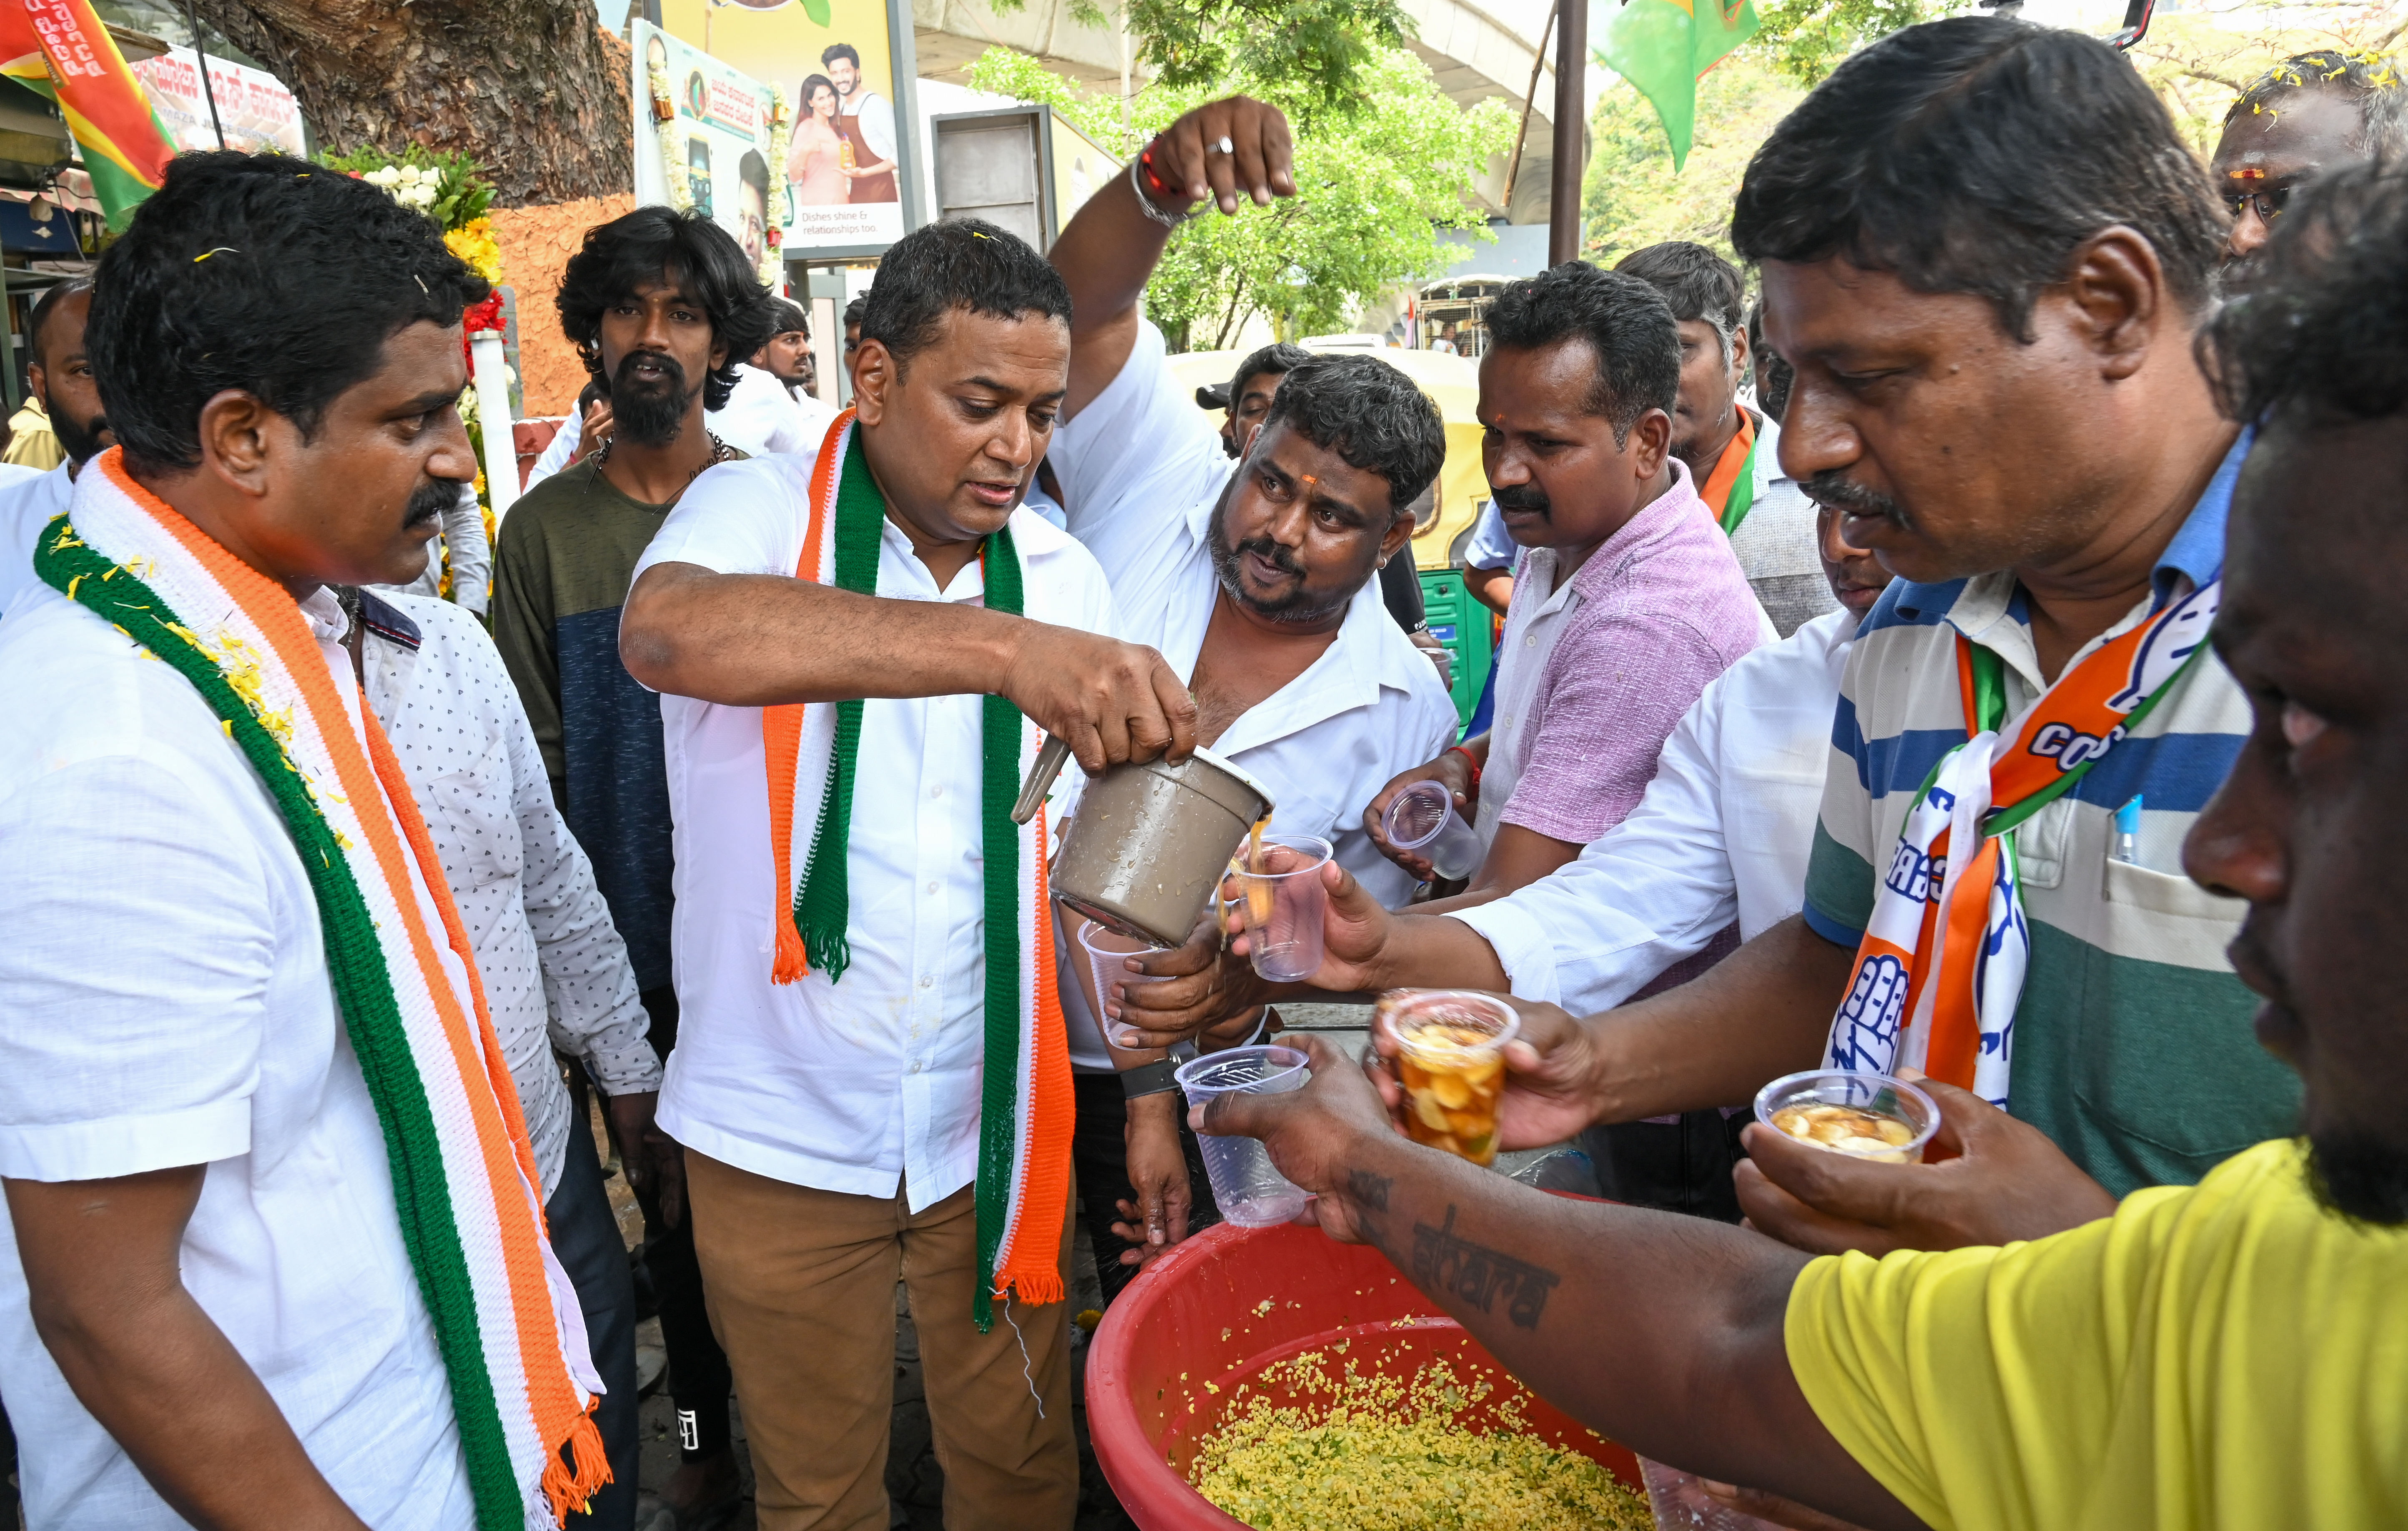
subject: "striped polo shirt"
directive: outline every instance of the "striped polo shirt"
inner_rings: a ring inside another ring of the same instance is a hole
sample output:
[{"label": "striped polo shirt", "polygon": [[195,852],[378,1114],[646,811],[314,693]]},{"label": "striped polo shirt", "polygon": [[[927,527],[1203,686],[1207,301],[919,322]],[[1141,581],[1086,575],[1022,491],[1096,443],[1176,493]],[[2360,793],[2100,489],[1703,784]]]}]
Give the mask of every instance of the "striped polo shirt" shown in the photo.
[{"label": "striped polo shirt", "polygon": [[[2182,840],[2229,771],[2252,726],[2247,698],[2212,651],[2191,664],[2129,735],[2067,793],[2015,829],[2031,955],[2014,1024],[2010,1105],[2114,1195],[2153,1183],[2191,1183],[2239,1149],[2297,1130],[2297,1076],[2258,1046],[2251,1024],[2257,1003],[2224,956],[2247,906],[2204,892],[2182,873]],[[1854,950],[1875,906],[1875,866],[1885,863],[1930,768],[1967,736],[1955,641],[1959,634],[2003,660],[2010,719],[2043,692],[2025,595],[2011,571],[1938,584],[1893,583],[1863,623],[1845,665],[1803,914],[1818,935]],[[2231,493],[2249,442],[2238,441],[2154,569],[2151,594],[2076,654],[2071,665],[2219,572]],[[2137,794],[2143,798],[2136,864],[2113,860],[2114,810]]]}]

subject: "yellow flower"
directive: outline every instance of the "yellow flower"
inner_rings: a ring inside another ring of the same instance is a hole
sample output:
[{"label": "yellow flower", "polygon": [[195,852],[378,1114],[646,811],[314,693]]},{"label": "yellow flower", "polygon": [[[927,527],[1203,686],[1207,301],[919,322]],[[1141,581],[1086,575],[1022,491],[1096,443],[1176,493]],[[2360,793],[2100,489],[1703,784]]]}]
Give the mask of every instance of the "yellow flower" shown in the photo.
[{"label": "yellow flower", "polygon": [[490,283],[499,285],[503,279],[501,256],[490,217],[481,217],[462,227],[446,233],[443,237],[448,250],[475,269]]}]

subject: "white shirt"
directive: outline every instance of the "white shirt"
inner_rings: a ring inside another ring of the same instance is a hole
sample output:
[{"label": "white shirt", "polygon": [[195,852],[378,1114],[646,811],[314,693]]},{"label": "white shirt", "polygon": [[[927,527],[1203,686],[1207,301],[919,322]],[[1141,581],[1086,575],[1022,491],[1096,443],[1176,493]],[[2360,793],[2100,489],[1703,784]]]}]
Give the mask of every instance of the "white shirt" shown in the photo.
[{"label": "white shirt", "polygon": [[[444,1367],[402,1238],[381,1126],[336,1007],[317,906],[284,820],[192,685],[47,586],[22,599],[0,631],[0,834],[11,860],[0,898],[0,1177],[63,1182],[206,1164],[203,1190],[181,1241],[182,1283],[258,1377],[335,1491],[371,1526],[464,1529],[476,1522]],[[18,1437],[28,1524],[122,1530],[184,1526],[69,1389],[34,1328],[12,1227],[0,1210],[0,1388]],[[339,607],[322,591],[304,607],[330,670],[347,676]]]},{"label": "white shirt", "polygon": [[[915,1212],[971,1182],[976,1171],[984,1044],[983,868],[981,771],[983,698],[970,694],[865,702],[850,834],[851,965],[837,984],[816,970],[790,986],[771,984],[773,922],[793,896],[777,889],[771,854],[760,709],[662,696],[675,866],[672,959],[681,1019],[659,1111],[663,1126],[682,1144],[758,1175],[838,1193],[891,1198],[902,1185]],[[684,493],[637,568],[683,562],[723,573],[793,575],[802,548],[812,453],[718,465]],[[1036,621],[1096,632],[1112,631],[1112,602],[1102,574],[1085,550],[1023,507],[1009,522],[1025,568],[1025,614]],[[877,594],[888,598],[983,605],[983,574],[973,558],[942,592],[893,522],[883,522]]]},{"label": "white shirt", "polygon": [[[724,442],[755,457],[775,453],[816,451],[838,411],[807,392],[791,394],[774,375],[747,364],[738,364],[737,383],[722,410],[705,410],[705,427]],[[581,438],[581,415],[572,411],[529,471],[523,492],[570,465]]]},{"label": "white shirt", "polygon": [[64,461],[50,470],[39,470],[22,465],[0,464],[0,616],[11,608],[25,593],[41,584],[32,566],[38,536],[50,521],[67,510],[72,491],[68,462]]},{"label": "white shirt", "polygon": [[516,1085],[547,1201],[557,1187],[575,1117],[552,1049],[581,1060],[603,1092],[612,1095],[657,1091],[662,1078],[628,956],[595,882],[592,866],[555,807],[541,755],[514,686],[491,639],[466,613],[437,599],[389,594],[363,610],[365,689],[417,799],[475,953],[495,1036]]},{"label": "white shirt", "polygon": [[[1131,358],[1111,385],[1057,431],[1049,454],[1069,507],[1069,532],[1086,544],[1107,574],[1126,640],[1154,646],[1180,677],[1192,678],[1219,591],[1210,550],[1210,522],[1232,468],[1216,433],[1168,372],[1159,331],[1144,322]],[[1334,641],[1301,675],[1240,716],[1210,748],[1262,782],[1274,797],[1273,831],[1329,838],[1338,859],[1385,906],[1401,906],[1412,893],[1413,878],[1381,854],[1362,824],[1364,808],[1394,776],[1432,759],[1455,740],[1458,716],[1432,665],[1386,614],[1376,578],[1355,594]]]},{"label": "white shirt", "polygon": [[[492,555],[481,506],[471,484],[463,484],[453,506],[442,515],[443,541],[450,553],[453,602],[480,616],[489,608],[492,579]],[[369,587],[380,592],[438,598],[444,565],[437,549],[430,545],[427,565],[418,579],[407,584]]]},{"label": "white shirt", "polygon": [[[1474,826],[1484,846],[1491,844],[1526,760],[1529,735],[1528,721],[1539,704],[1541,680],[1549,656],[1570,613],[1581,599],[1572,580],[1555,580],[1559,555],[1552,547],[1526,550],[1515,573],[1516,597],[1512,603],[1496,659],[1495,710],[1487,761],[1481,773],[1481,794]],[[1541,588],[1549,592],[1542,600],[1536,594]]]},{"label": "white shirt", "polygon": [[1508,973],[1514,995],[1589,1014],[1616,1006],[1673,964],[1698,952],[1736,918],[1744,940],[1799,911],[1821,799],[1842,669],[1857,618],[1843,608],[1810,622],[1786,640],[1752,651],[1710,684],[1666,741],[1657,774],[1636,810],[1561,869],[1497,901],[1451,915],[1486,937]]},{"label": "white shirt", "polygon": [[858,117],[864,138],[880,162],[892,164],[896,159],[896,141],[894,108],[887,100],[873,91],[858,90],[853,96],[842,99],[840,114]]}]

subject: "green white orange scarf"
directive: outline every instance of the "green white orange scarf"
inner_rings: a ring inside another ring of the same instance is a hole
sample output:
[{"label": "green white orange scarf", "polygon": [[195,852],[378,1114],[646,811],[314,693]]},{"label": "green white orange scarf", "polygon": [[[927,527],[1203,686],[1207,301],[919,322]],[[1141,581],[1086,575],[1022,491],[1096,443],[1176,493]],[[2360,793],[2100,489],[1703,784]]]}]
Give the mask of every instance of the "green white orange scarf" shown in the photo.
[{"label": "green white orange scarf", "polygon": [[1756,486],[1754,465],[1760,441],[1753,418],[1744,408],[1734,405],[1740,415],[1739,430],[1719,457],[1713,470],[1698,491],[1727,538],[1737,533],[1752,506]]},{"label": "green white orange scarf", "polygon": [[[992,1298],[1014,1294],[1032,1304],[1064,1299],[1058,1241],[1068,1201],[1068,1161],[1074,1109],[1066,1035],[1056,987],[1045,863],[1048,815],[1041,809],[1025,827],[1010,820],[1021,781],[1042,742],[1039,730],[1010,702],[985,696],[981,772],[984,865],[985,1033],[976,1197],[980,1274],[973,1316],[982,1331],[992,1325]],[[766,707],[763,726],[777,892],[773,982],[793,983],[815,967],[835,985],[849,963],[849,837],[864,701]],[[810,520],[795,578],[874,595],[886,509],[848,409],[832,424],[817,456],[810,484]],[[1025,569],[1008,527],[992,533],[982,551],[987,608],[1014,614],[1023,611]],[[796,825],[812,825],[796,880]]]},{"label": "green white orange scarf", "polygon": [[2105,644],[2066,672],[2011,725],[2004,726],[2004,665],[1996,653],[1956,637],[1960,684],[1969,738],[1937,763],[1920,789],[1880,881],[1846,995],[1833,1019],[1828,1067],[1887,1074],[1907,1066],[2007,1108],[2014,1023],[2030,949],[2012,832],[2067,790],[2123,741],[2203,650],[2220,596],[2220,578],[2207,583]]},{"label": "green white orange scarf", "polygon": [[611,1478],[591,1409],[599,1392],[576,1294],[548,1245],[535,1165],[517,1095],[490,1023],[469,943],[408,783],[349,670],[332,666],[292,596],[127,478],[114,449],[78,476],[70,514],[50,523],[36,548],[37,574],[193,682],[280,808],[316,896],[336,997],[385,1134],[400,1228],[444,1358],[480,1531],[555,1526]]}]

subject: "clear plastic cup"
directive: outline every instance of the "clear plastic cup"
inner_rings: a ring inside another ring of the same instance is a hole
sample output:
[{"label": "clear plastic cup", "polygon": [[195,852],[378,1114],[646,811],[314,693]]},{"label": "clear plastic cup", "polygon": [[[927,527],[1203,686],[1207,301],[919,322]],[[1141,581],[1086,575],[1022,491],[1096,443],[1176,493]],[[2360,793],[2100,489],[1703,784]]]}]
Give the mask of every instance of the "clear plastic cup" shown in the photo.
[{"label": "clear plastic cup", "polygon": [[1089,959],[1094,980],[1096,1018],[1108,1036],[1117,1033],[1118,1023],[1105,1013],[1114,984],[1133,985],[1166,982],[1170,980],[1126,969],[1127,959],[1169,950],[1111,930],[1091,922],[1082,926],[1079,939]]},{"label": "clear plastic cup", "polygon": [[[1262,1141],[1251,1138],[1200,1133],[1197,1139],[1215,1203],[1226,1221],[1244,1226],[1267,1226],[1291,1222],[1304,1209],[1308,1194],[1277,1172]],[[1174,1075],[1191,1106],[1205,1104],[1216,1096],[1229,1093],[1277,1094],[1299,1090],[1309,1078],[1306,1053],[1278,1044],[1231,1049],[1205,1055],[1179,1067]]]},{"label": "clear plastic cup", "polygon": [[1398,1041],[1398,1075],[1406,1095],[1405,1126],[1413,1141],[1440,1149],[1481,1166],[1492,1165],[1497,1155],[1498,1109],[1504,1083],[1503,1048],[1518,1033],[1518,1016],[1508,1004],[1492,995],[1455,990],[1398,990],[1382,995],[1377,1014]]},{"label": "clear plastic cup", "polygon": [[1242,849],[1235,870],[1245,906],[1251,962],[1258,975],[1272,981],[1297,981],[1310,978],[1323,962],[1326,893],[1319,871],[1333,854],[1330,841],[1311,836],[1267,835],[1261,837],[1261,866],[1250,865]]},{"label": "clear plastic cup", "polygon": [[1883,1074],[1818,1069],[1776,1079],[1760,1091],[1754,1101],[1756,1119],[1776,1131],[1825,1150],[1879,1163],[1905,1164],[1918,1162],[1940,1123],[1940,1111],[1929,1095],[1907,1081]]},{"label": "clear plastic cup", "polygon": [[1455,810],[1449,789],[1440,781],[1426,780],[1412,784],[1393,797],[1382,816],[1383,836],[1398,850],[1417,853],[1429,861],[1438,879],[1466,880],[1477,872],[1484,858],[1484,849],[1475,829]]}]

